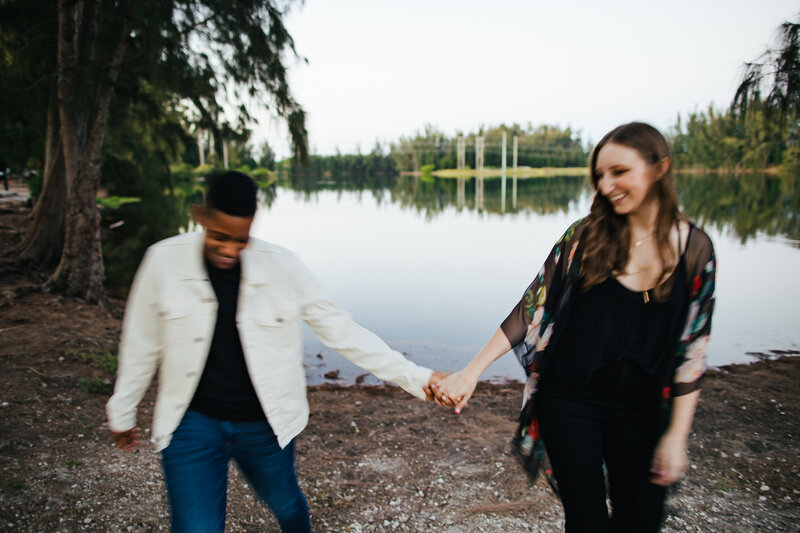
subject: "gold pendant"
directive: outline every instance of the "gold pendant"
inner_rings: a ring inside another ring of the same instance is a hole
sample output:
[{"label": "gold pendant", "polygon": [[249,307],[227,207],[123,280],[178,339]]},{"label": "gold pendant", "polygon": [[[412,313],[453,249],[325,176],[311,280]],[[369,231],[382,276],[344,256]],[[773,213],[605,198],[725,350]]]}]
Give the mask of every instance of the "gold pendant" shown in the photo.
[{"label": "gold pendant", "polygon": [[649,303],[650,299],[649,294],[649,290],[648,292],[647,290],[643,292],[643,299],[645,304],[648,303]]}]

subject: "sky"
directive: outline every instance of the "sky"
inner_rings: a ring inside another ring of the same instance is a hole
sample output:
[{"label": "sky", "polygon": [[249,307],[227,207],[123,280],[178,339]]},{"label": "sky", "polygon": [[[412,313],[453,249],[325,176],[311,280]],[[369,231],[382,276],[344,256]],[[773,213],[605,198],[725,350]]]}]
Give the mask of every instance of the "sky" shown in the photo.
[{"label": "sky", "polygon": [[[646,121],[666,132],[681,115],[713,106],[728,107],[746,61],[754,60],[775,41],[776,31],[781,22],[798,19],[800,3],[783,0],[576,0],[565,2],[534,0],[306,0],[291,9],[285,20],[299,54],[308,61],[290,60],[290,84],[297,101],[306,109],[310,151],[319,154],[369,152],[378,140],[386,145],[402,136],[412,136],[429,123],[448,135],[503,123],[568,126],[580,132],[584,142],[595,141],[616,125],[634,120]],[[285,124],[263,112],[252,134],[256,145],[266,140],[281,157],[290,154]]]}]

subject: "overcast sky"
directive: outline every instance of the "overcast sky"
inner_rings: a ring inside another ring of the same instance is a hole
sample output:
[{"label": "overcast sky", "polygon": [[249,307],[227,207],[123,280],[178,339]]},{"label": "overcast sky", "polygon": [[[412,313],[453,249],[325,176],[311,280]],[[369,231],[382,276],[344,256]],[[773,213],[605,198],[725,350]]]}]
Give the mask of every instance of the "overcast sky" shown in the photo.
[{"label": "overcast sky", "polygon": [[[291,87],[306,112],[310,147],[315,153],[370,151],[376,140],[388,142],[413,134],[429,122],[448,135],[502,123],[551,124],[582,131],[583,139],[595,141],[615,125],[632,120],[644,120],[666,131],[678,116],[713,104],[720,108],[729,105],[745,61],[752,60],[774,42],[776,28],[784,21],[797,19],[800,3],[786,0],[626,0],[622,1],[582,0],[565,1],[519,0],[306,0],[292,9],[286,21],[299,53],[309,63],[291,62]],[[285,125],[265,117],[254,129],[254,142],[268,140],[281,157],[288,154]]]}]

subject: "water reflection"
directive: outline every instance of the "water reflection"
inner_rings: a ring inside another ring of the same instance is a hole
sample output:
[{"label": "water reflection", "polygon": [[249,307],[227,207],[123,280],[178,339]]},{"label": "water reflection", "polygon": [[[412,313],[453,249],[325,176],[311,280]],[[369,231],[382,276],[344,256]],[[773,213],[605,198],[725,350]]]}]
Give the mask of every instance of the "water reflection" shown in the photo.
[{"label": "water reflection", "polygon": [[[106,278],[105,286],[110,294],[125,297],[136,270],[147,248],[155,242],[174,235],[190,227],[189,205],[194,204],[203,204],[205,189],[203,182],[185,182],[176,185],[160,194],[154,194],[141,198],[139,202],[126,204],[116,209],[101,209],[102,244]],[[269,208],[277,195],[275,184],[259,189],[259,205]]]},{"label": "water reflection", "polygon": [[[260,189],[260,209],[254,224],[254,235],[285,246],[297,252],[330,291],[333,298],[362,323],[419,362],[451,371],[473,356],[521,294],[556,239],[571,222],[587,213],[591,198],[583,177],[522,178],[504,192],[501,178],[439,178],[423,175],[360,179],[289,177]],[[718,175],[678,175],[680,201],[687,214],[710,231],[720,262],[714,340],[709,354],[711,365],[743,361],[749,351],[797,349],[799,341],[793,319],[800,311],[798,297],[780,298],[786,291],[785,282],[800,265],[797,254],[800,247],[800,200],[797,196],[798,176]],[[194,183],[178,186],[172,191],[103,213],[104,234],[107,286],[112,293],[124,295],[147,245],[189,228],[188,205],[202,201],[203,186]],[[325,370],[340,369],[345,380],[361,373],[308,339],[306,346],[310,354],[309,380],[320,381]],[[518,366],[513,357],[492,368],[501,376],[514,377]],[[763,277],[763,264],[771,264],[771,276]],[[745,309],[766,309],[755,317]],[[759,279],[759,284],[742,284],[741,280]],[[312,356],[323,352],[324,361]]]},{"label": "water reflection", "polygon": [[503,185],[501,179],[473,178],[432,178],[404,176],[396,179],[394,186],[390,189],[392,201],[404,207],[415,209],[427,220],[432,220],[449,208],[454,207],[459,211],[463,209],[496,214],[526,212],[544,214],[567,211],[571,203],[578,199],[585,187],[585,178],[575,176],[554,178],[539,178],[520,180],[516,191],[512,191],[511,206],[510,211],[502,193]]},{"label": "water reflection", "polygon": [[[573,202],[590,194],[584,178],[579,176],[514,179],[507,203],[503,180],[495,178],[436,178],[432,176],[380,176],[368,179],[316,178],[305,175],[286,175],[279,185],[274,184],[260,188],[261,205],[269,209],[278,194],[278,187],[290,190],[306,202],[310,202],[322,191],[369,193],[379,205],[387,201],[415,211],[427,221],[432,221],[450,208],[496,214],[532,213],[539,214],[565,213]],[[677,174],[677,180],[682,207],[689,217],[704,226],[733,232],[743,245],[759,233],[784,237],[795,247],[800,247],[800,175],[784,173],[779,175],[759,174]],[[202,202],[204,186],[200,183],[182,183],[161,195],[143,199],[140,203],[126,204],[117,210],[103,210],[103,228],[116,227],[104,230],[104,253],[108,290],[114,294],[124,295],[146,247],[189,226],[188,205]]]},{"label": "water reflection", "polygon": [[772,236],[783,236],[790,240],[793,246],[800,247],[800,197],[797,193],[800,178],[798,174],[785,173],[780,175],[758,174],[739,174],[677,175],[681,203],[688,216],[705,226],[712,226],[721,231],[725,228],[730,228],[743,244],[760,233]]}]

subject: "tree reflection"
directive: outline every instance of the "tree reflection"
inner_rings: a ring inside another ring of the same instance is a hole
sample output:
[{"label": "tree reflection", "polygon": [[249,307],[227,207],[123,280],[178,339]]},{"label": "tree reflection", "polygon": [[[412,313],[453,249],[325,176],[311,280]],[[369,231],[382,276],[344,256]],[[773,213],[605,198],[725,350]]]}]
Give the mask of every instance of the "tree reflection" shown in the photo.
[{"label": "tree reflection", "polygon": [[[194,204],[203,204],[205,189],[203,182],[180,182],[170,190],[164,191],[154,188],[138,190],[140,202],[126,204],[116,209],[103,209],[101,221],[103,253],[106,275],[105,287],[109,294],[120,296],[126,295],[134,274],[147,248],[155,242],[174,235],[189,228],[189,205]],[[277,195],[274,183],[267,186],[259,185],[259,202],[262,208],[269,208]]]},{"label": "tree reflection", "polygon": [[761,233],[771,236],[783,236],[789,239],[794,247],[800,247],[800,199],[797,194],[800,173],[785,172],[776,176],[761,173],[745,174],[708,174],[704,175],[678,174],[677,179],[681,203],[686,214],[697,223],[707,226],[712,225],[720,230],[730,227],[743,243]]},{"label": "tree reflection", "polygon": [[[449,209],[475,211],[495,214],[528,212],[538,214],[566,213],[583,194],[590,194],[584,177],[574,176],[519,179],[517,185],[517,196],[514,202],[512,184],[507,184],[507,198],[503,209],[500,179],[483,179],[482,206],[476,192],[476,178],[468,178],[460,187],[458,178],[437,178],[425,174],[417,176],[385,176],[370,180],[293,175],[280,180],[279,184],[261,184],[259,196],[261,209],[269,209],[281,189],[291,191],[307,203],[311,203],[320,191],[337,191],[340,196],[348,194],[371,194],[379,205],[387,201],[416,212],[427,220],[432,220]],[[759,174],[678,174],[677,181],[682,207],[688,216],[699,224],[733,232],[744,243],[758,234],[787,237],[795,248],[800,246],[800,197],[797,193],[800,180],[800,172],[785,172],[777,175]],[[134,273],[147,247],[157,241],[189,228],[189,204],[203,202],[204,185],[197,182],[181,182],[166,192],[161,187],[113,192],[139,196],[142,201],[103,211],[103,251],[106,267],[106,288],[111,294],[125,295]]]}]

